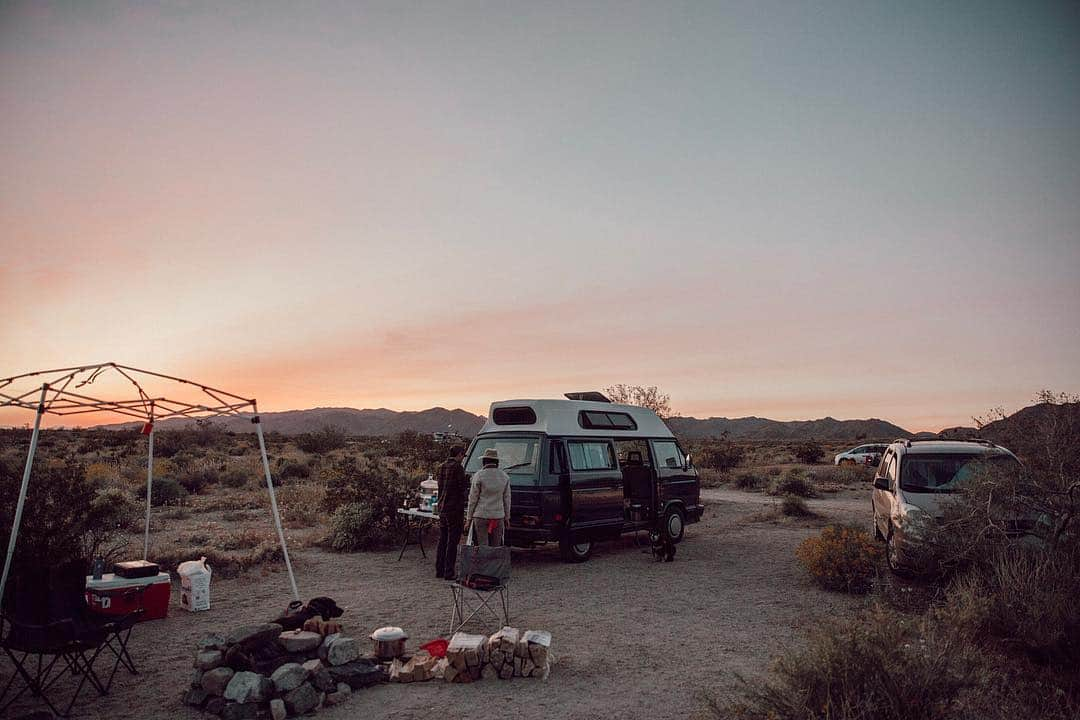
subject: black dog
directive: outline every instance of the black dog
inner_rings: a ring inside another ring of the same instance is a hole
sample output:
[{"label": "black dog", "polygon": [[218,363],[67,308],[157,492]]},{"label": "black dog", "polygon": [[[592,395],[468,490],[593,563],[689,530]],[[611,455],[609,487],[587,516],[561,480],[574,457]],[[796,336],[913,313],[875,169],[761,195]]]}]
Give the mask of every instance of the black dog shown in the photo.
[{"label": "black dog", "polygon": [[289,606],[286,612],[270,622],[281,625],[284,630],[295,630],[301,628],[308,619],[319,616],[324,620],[340,617],[344,612],[332,598],[322,596],[311,599],[306,606],[300,607],[299,601],[293,601]]},{"label": "black dog", "polygon": [[663,561],[668,562],[673,561],[676,551],[676,547],[674,543],[662,533],[658,531],[650,531],[651,550],[654,557],[657,562]]}]

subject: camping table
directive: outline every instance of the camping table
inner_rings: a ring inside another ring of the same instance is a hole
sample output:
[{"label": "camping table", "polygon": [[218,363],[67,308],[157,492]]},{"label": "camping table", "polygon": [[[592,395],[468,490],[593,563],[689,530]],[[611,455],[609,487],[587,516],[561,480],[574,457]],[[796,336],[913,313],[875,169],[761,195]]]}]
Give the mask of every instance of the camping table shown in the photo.
[{"label": "camping table", "polygon": [[426,554],[423,543],[423,532],[430,525],[439,520],[438,514],[422,510],[418,508],[398,508],[397,514],[405,516],[407,522],[412,523],[416,525],[416,542],[411,542],[411,530],[406,529],[405,539],[399,554],[398,561],[400,561],[406,548],[410,545],[419,544],[422,555],[426,560]]}]

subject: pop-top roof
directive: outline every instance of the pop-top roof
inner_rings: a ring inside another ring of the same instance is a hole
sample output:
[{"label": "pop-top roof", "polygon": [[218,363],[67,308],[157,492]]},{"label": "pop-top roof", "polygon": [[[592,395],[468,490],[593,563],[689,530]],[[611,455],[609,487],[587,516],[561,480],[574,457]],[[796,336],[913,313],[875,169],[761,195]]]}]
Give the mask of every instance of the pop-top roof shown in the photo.
[{"label": "pop-top roof", "polygon": [[555,436],[652,437],[673,438],[671,431],[655,413],[647,408],[603,402],[560,400],[518,399],[492,403],[487,420],[480,433],[507,432],[540,432]]}]

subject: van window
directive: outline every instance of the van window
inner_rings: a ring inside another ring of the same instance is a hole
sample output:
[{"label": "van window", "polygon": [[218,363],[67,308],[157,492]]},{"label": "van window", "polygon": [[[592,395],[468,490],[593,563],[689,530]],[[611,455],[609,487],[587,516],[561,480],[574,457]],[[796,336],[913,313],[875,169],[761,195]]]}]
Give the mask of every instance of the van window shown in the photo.
[{"label": "van window", "polygon": [[630,415],[626,413],[601,411],[583,411],[579,411],[578,420],[581,427],[587,429],[610,429],[633,430],[637,429],[636,423]]},{"label": "van window", "polygon": [[531,425],[536,423],[537,419],[534,411],[531,407],[525,406],[497,407],[492,414],[492,421],[498,425]]},{"label": "van window", "polygon": [[653,446],[656,457],[657,467],[661,468],[676,469],[683,469],[685,465],[685,457],[681,450],[675,441],[653,441]]},{"label": "van window", "polygon": [[467,473],[474,473],[482,467],[481,457],[485,450],[493,448],[498,452],[500,468],[507,472],[513,485],[526,485],[533,484],[538,472],[539,463],[540,439],[536,437],[481,437],[475,441],[465,467]]},{"label": "van window", "polygon": [[610,444],[606,442],[579,442],[573,441],[568,443],[568,452],[572,469],[578,471],[615,469],[616,468],[614,454]]}]

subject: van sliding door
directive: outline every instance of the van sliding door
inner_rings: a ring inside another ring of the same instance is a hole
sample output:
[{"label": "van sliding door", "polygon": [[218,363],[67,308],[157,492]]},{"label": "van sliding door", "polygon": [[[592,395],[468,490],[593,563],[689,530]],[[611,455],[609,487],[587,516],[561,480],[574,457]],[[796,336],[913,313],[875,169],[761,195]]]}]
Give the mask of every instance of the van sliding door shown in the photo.
[{"label": "van sliding door", "polygon": [[570,468],[571,522],[573,527],[621,526],[623,519],[623,478],[616,461],[614,448],[610,440],[602,439],[567,440],[566,447]]}]

